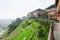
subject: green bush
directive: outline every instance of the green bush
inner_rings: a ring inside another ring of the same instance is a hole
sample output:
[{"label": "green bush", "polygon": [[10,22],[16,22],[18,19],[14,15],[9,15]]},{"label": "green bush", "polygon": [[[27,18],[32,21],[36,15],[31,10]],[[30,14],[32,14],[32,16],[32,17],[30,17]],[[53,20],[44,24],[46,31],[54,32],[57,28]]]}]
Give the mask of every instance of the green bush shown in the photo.
[{"label": "green bush", "polygon": [[47,40],[48,36],[49,28],[50,23],[47,21],[36,21],[38,20],[27,18],[29,19],[24,20],[21,24],[19,24],[15,30],[6,38],[3,40]]}]

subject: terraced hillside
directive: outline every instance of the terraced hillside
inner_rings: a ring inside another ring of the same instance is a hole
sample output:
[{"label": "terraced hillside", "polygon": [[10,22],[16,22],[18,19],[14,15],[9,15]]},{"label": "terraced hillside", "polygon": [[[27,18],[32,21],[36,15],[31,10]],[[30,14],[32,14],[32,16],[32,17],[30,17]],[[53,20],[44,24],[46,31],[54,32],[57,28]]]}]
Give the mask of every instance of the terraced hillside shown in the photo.
[{"label": "terraced hillside", "polygon": [[4,40],[47,40],[49,28],[50,23],[47,21],[40,21],[33,19],[29,18],[27,19],[26,19],[20,24],[19,25],[9,36],[3,39]]}]

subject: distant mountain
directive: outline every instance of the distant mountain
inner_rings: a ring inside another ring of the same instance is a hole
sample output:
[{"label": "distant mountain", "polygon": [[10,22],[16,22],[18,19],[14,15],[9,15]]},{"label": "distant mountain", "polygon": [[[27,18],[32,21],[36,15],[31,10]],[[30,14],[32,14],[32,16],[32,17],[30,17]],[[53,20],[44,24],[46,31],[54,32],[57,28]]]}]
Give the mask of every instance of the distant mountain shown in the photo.
[{"label": "distant mountain", "polygon": [[4,29],[14,20],[10,19],[6,19],[4,20],[0,20],[0,29]]},{"label": "distant mountain", "polygon": [[55,8],[56,7],[55,4],[52,5],[46,8],[47,9]]}]

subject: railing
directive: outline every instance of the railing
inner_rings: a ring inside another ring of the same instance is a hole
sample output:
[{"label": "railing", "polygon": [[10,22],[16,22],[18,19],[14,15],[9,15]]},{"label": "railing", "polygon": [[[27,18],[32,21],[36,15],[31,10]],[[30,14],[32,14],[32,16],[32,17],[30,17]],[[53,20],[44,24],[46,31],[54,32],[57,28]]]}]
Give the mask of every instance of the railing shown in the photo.
[{"label": "railing", "polygon": [[50,27],[48,38],[48,40],[54,40],[53,32],[54,22],[52,20]]}]

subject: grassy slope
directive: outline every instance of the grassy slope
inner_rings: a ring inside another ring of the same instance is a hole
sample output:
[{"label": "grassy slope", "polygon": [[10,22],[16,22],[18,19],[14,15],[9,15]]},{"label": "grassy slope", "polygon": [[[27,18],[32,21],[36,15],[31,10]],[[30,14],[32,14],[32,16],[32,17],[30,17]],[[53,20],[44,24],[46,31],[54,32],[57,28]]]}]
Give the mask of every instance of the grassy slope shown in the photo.
[{"label": "grassy slope", "polygon": [[[47,40],[47,36],[40,38],[39,39],[37,38],[37,34],[38,34],[38,27],[40,26],[40,27],[43,27],[42,29],[45,30],[44,32],[46,33],[46,32],[48,32],[46,28],[48,28],[48,27],[44,27],[46,24],[42,25],[42,23],[34,21],[34,19],[27,19],[25,20],[6,38],[4,40],[40,40],[41,39],[41,40]],[[44,28],[45,28],[45,29]],[[48,34],[48,33],[47,34]]]}]

